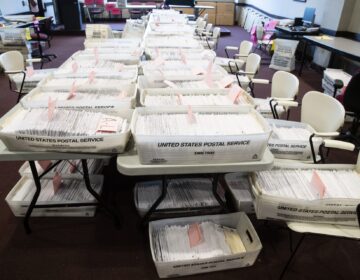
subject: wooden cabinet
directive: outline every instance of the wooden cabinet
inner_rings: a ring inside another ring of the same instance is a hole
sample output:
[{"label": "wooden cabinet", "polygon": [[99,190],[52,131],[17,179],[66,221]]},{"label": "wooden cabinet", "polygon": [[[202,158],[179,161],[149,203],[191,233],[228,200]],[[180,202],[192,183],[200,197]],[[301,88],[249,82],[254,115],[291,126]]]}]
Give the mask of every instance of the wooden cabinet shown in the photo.
[{"label": "wooden cabinet", "polygon": [[216,13],[216,25],[234,25],[235,7],[234,3],[225,3],[217,2]]}]

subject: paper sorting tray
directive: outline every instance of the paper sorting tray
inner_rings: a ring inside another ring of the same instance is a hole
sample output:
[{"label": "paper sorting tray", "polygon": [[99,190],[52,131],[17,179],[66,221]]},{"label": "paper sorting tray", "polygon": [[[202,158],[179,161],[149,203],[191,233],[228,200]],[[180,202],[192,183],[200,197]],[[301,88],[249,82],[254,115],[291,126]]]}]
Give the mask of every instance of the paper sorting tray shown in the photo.
[{"label": "paper sorting tray", "polygon": [[[45,136],[36,136],[12,133],[5,133],[1,131],[7,124],[11,122],[15,115],[23,110],[25,110],[20,105],[15,107],[0,119],[0,138],[4,143],[7,148],[11,151],[43,151],[66,152],[75,152],[94,153],[98,152],[105,153],[123,153],[131,133],[129,127],[124,133],[108,134],[100,134],[92,136],[53,137]],[[131,122],[133,111],[134,110],[126,109],[114,111],[102,111],[109,115],[119,116],[127,119],[130,124]],[[98,113],[100,110],[96,110]]]},{"label": "paper sorting tray", "polygon": [[[254,264],[262,248],[261,242],[251,222],[245,213],[241,212],[229,214],[189,217],[184,218],[168,219],[154,221],[149,223],[149,233],[150,247],[153,260],[160,278],[166,278],[203,273],[250,266]],[[196,260],[183,260],[167,262],[160,261],[156,259],[154,239],[154,231],[167,225],[184,225],[204,222],[206,221],[210,221],[223,226],[236,229],[245,247],[246,252],[224,256],[209,258],[204,258]]]},{"label": "paper sorting tray", "polygon": [[[31,216],[42,217],[50,216],[67,217],[93,217],[95,214],[96,206],[82,206],[80,207],[70,207],[48,208],[34,208]],[[30,204],[30,200],[14,200],[17,193],[23,189],[25,183],[33,179],[26,177],[22,177],[11,190],[8,194],[5,199],[13,213],[17,217],[24,217]],[[65,203],[69,205],[77,203],[95,203],[97,202],[93,197],[89,200],[85,200],[81,199],[81,193],[88,192],[84,185],[84,188],[78,189],[78,191],[73,193],[73,200],[38,200],[36,205],[59,204],[66,204]],[[90,175],[90,181],[97,193],[101,194],[103,183],[103,175]],[[83,177],[76,178],[70,180],[78,180],[83,181]],[[35,192],[35,188],[30,191]],[[49,176],[44,178],[50,178]],[[57,198],[60,198],[59,194]]]},{"label": "paper sorting tray", "polygon": [[161,38],[161,40],[160,41],[158,37],[154,36],[155,37],[149,37],[145,39],[145,48],[149,47],[152,48],[160,47],[163,48],[178,48],[203,49],[203,47],[199,41],[191,37],[177,36],[169,36]]},{"label": "paper sorting tray", "polygon": [[262,159],[271,131],[269,126],[263,117],[252,108],[245,106],[199,106],[191,108],[194,113],[252,114],[263,128],[264,132],[252,134],[232,135],[213,135],[203,135],[175,135],[171,136],[163,135],[140,135],[136,133],[136,126],[138,115],[165,114],[187,114],[188,108],[184,106],[176,107],[145,107],[135,109],[134,115],[131,126],[137,149],[139,158],[141,164],[182,164],[205,163],[222,163],[237,162],[258,161]]},{"label": "paper sorting tray", "polygon": [[141,39],[135,38],[127,39],[123,39],[119,38],[121,39],[85,39],[84,44],[85,48],[92,48],[97,47],[101,48],[112,47],[121,48],[119,47],[126,48],[134,48],[139,47],[141,43]]},{"label": "paper sorting tray", "polygon": [[[236,105],[249,106],[253,107],[255,106],[253,98],[249,94],[245,92],[243,94],[244,103],[233,104],[230,98],[228,97],[230,89],[224,88],[226,89],[185,89],[163,88],[153,89],[149,88],[141,91],[140,100],[140,104],[145,107],[162,106],[169,106],[190,105],[194,106],[219,105]],[[207,103],[201,104],[189,104],[186,102],[181,103],[179,95],[185,97],[189,95],[193,95],[206,97],[213,96],[221,96],[226,97],[224,101],[228,104],[205,104]],[[148,96],[157,97],[160,99],[162,97],[173,97],[173,103],[168,105],[159,103],[158,105],[150,105],[152,106],[146,104],[146,99]]]},{"label": "paper sorting tray", "polygon": [[[345,198],[341,199],[337,198],[327,198],[312,200],[297,199],[274,196],[262,193],[259,183],[256,179],[254,174],[250,176],[252,184],[252,191],[255,197],[255,211],[258,219],[270,219],[290,221],[310,223],[322,223],[355,226],[360,226],[357,219],[356,208],[360,201],[357,199]],[[360,170],[355,165],[343,164],[307,164],[297,163],[289,164],[288,161],[285,165],[277,166],[283,169],[308,169],[323,170],[346,169],[353,169]]]},{"label": "paper sorting tray", "polygon": [[[148,59],[152,60],[156,59],[159,55],[165,60],[181,60],[180,49],[178,48],[146,48],[145,51],[145,55],[146,55]],[[203,60],[207,58],[205,57],[210,57],[214,58],[216,57],[216,53],[215,52],[211,50],[193,49],[181,49],[187,60]]]},{"label": "paper sorting tray", "polygon": [[[133,83],[124,84],[124,86],[120,89],[101,89],[89,91],[75,91],[75,97],[69,100],[67,99],[70,94],[70,90],[66,90],[62,89],[58,90],[45,90],[40,87],[35,88],[27,95],[21,99],[21,104],[26,108],[41,108],[48,107],[48,103],[49,97],[56,101],[56,107],[59,108],[100,109],[114,109],[127,108],[129,109],[135,107],[137,90],[137,85]],[[88,94],[99,95],[98,99],[93,99],[79,98],[77,97],[82,94]]]},{"label": "paper sorting tray", "polygon": [[[190,61],[187,65],[179,61],[167,61],[162,65],[158,66],[151,62],[146,62],[142,64],[143,73],[149,80],[154,81],[159,81],[168,80],[173,81],[196,80],[200,80],[204,79],[205,75],[206,68],[209,61],[205,60],[196,62]],[[219,66],[214,64],[212,68],[212,79],[216,81],[222,79],[229,74],[223,68]],[[203,71],[200,73],[199,71]]]},{"label": "paper sorting tray", "polygon": [[[312,157],[310,143],[309,139],[303,140],[298,140],[280,139],[276,138],[274,131],[269,139],[268,146],[270,150],[273,154],[275,158],[278,158],[295,160],[312,161]],[[266,119],[270,126],[290,128],[300,128],[308,130],[311,134],[316,132],[310,125],[303,123],[290,121],[271,119]],[[321,137],[314,137],[313,140],[315,152],[315,155],[318,155],[319,148],[323,141]]]},{"label": "paper sorting tray", "polygon": [[[139,49],[129,53],[122,52],[118,53],[98,53],[98,59],[107,61],[120,62],[125,64],[130,65],[138,64],[140,60],[140,56],[142,55],[143,51]],[[75,60],[95,60],[95,55],[90,53],[82,53],[82,51],[79,51],[71,57]]]}]

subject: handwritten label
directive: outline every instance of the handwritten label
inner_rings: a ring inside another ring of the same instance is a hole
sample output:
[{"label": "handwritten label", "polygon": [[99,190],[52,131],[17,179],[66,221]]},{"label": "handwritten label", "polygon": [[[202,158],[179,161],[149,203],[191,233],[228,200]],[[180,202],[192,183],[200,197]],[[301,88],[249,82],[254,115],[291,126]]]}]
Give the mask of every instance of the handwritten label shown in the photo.
[{"label": "handwritten label", "polygon": [[97,132],[112,133],[113,133],[117,132],[118,128],[119,121],[115,118],[105,117],[103,118],[102,118],[98,125],[97,130]]},{"label": "handwritten label", "polygon": [[197,223],[193,223],[195,224],[191,224],[188,229],[188,235],[190,247],[192,248],[204,242],[204,238],[199,224]]},{"label": "handwritten label", "polygon": [[55,195],[62,186],[63,182],[61,175],[56,171],[54,176],[52,180],[54,193]]},{"label": "handwritten label", "polygon": [[316,171],[313,171],[313,172],[310,184],[315,188],[318,194],[319,198],[323,198],[325,194],[326,190],[326,186],[325,185],[321,179],[319,175]]}]

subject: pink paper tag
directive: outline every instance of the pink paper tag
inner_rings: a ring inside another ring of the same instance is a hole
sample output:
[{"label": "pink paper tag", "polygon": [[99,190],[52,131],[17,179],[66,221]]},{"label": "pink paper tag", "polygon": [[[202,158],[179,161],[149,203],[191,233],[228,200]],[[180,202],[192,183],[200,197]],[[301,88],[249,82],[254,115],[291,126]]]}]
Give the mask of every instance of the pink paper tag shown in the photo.
[{"label": "pink paper tag", "polygon": [[178,87],[174,82],[166,80],[162,81],[168,86],[171,88],[178,88]]},{"label": "pink paper tag", "polygon": [[27,66],[26,69],[26,74],[30,79],[35,73],[33,66]]},{"label": "pink paper tag", "polygon": [[155,48],[156,57],[159,57],[160,56],[160,52],[158,48]]},{"label": "pink paper tag", "polygon": [[229,76],[225,76],[222,80],[219,81],[219,85],[221,88],[225,88],[230,87],[234,80],[233,81],[233,77]]},{"label": "pink paper tag", "polygon": [[185,54],[181,48],[179,51],[180,58],[183,64],[187,64],[187,59]]},{"label": "pink paper tag", "polygon": [[94,70],[90,72],[89,75],[89,82],[90,84],[94,82],[96,73],[95,72]]},{"label": "pink paper tag", "polygon": [[53,184],[54,195],[55,194],[56,194],[61,187],[63,182],[62,183],[62,178],[60,174],[56,171],[54,176],[52,180]]},{"label": "pink paper tag", "polygon": [[188,233],[189,243],[191,248],[197,246],[205,241],[199,224],[197,223],[193,223],[195,224],[191,224],[188,229]]},{"label": "pink paper tag", "polygon": [[192,110],[192,108],[193,107],[189,106],[188,107],[187,119],[189,124],[193,124],[196,123],[196,118]]},{"label": "pink paper tag", "polygon": [[118,65],[118,71],[120,72],[124,70],[125,66],[124,64],[120,63]]},{"label": "pink paper tag", "polygon": [[51,97],[49,97],[48,102],[48,121],[51,121],[53,119],[54,115],[55,108],[56,102],[56,100],[52,100]]},{"label": "pink paper tag", "polygon": [[178,105],[182,105],[183,103],[182,98],[182,94],[178,93],[176,94],[177,96],[177,101]]},{"label": "pink paper tag", "polygon": [[72,64],[72,70],[74,74],[77,73],[78,69],[78,64],[75,60]]},{"label": "pink paper tag", "polygon": [[105,118],[102,118],[97,127],[97,132],[109,133],[113,133],[117,132],[118,128],[118,120],[114,118],[107,117],[103,117]]},{"label": "pink paper tag", "polygon": [[199,67],[193,67],[195,68],[191,68],[193,69],[191,70],[194,75],[202,75],[206,73],[205,70]]},{"label": "pink paper tag", "polygon": [[77,89],[76,85],[76,81],[74,81],[70,89],[69,95],[67,99],[68,100],[72,99],[72,98],[76,97],[76,91]]},{"label": "pink paper tag", "polygon": [[47,170],[48,168],[52,163],[50,160],[41,160],[39,161],[38,162],[38,163],[41,167],[43,170]]},{"label": "pink paper tag", "polygon": [[125,91],[121,91],[119,95],[118,96],[119,99],[123,99],[127,97],[127,93]]},{"label": "pink paper tag", "polygon": [[323,198],[326,191],[326,187],[322,180],[321,179],[319,175],[316,171],[313,171],[313,173],[312,178],[310,183],[316,190],[318,192],[319,198]]},{"label": "pink paper tag", "polygon": [[164,64],[165,62],[165,60],[160,56],[159,56],[151,63],[156,67],[157,67]]},{"label": "pink paper tag", "polygon": [[69,172],[71,173],[75,173],[77,170],[77,165],[76,161],[71,161],[70,163]]},{"label": "pink paper tag", "polygon": [[238,85],[234,85],[230,88],[228,96],[232,102],[232,103],[237,104],[238,100],[238,98],[242,92],[242,90]]}]

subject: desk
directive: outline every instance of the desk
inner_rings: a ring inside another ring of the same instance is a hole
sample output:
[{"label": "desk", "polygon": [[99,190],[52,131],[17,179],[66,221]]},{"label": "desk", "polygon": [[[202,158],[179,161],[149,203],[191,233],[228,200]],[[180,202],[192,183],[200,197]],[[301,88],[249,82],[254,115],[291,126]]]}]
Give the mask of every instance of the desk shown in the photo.
[{"label": "desk", "polygon": [[136,5],[128,4],[130,5],[126,5],[126,9],[143,9],[147,10],[152,9],[156,9],[156,5],[149,5],[145,4],[141,5]]},{"label": "desk", "polygon": [[215,7],[213,6],[197,5],[193,6],[179,5],[169,5],[170,8],[185,8],[194,9],[194,15],[196,20],[199,16],[201,16],[203,12],[207,9],[215,9]]},{"label": "desk", "polygon": [[306,35],[315,35],[319,34],[319,29],[317,30],[307,31],[309,30],[299,31],[298,31],[290,29],[290,27],[282,26],[276,26],[275,29],[280,32],[290,36],[292,38],[300,38]]},{"label": "desk", "polygon": [[[213,174],[212,191],[222,210],[226,210],[226,202],[222,201],[217,191],[218,183],[219,173],[235,172],[256,171],[270,169],[273,164],[274,158],[269,149],[267,147],[261,161],[247,162],[225,163],[213,163],[198,164],[168,165],[164,164],[144,165],[140,163],[136,150],[132,149],[128,152],[123,154],[119,154],[117,158],[117,168],[120,173],[131,176],[162,175],[161,194],[146,213],[142,221],[143,225],[147,224],[159,205],[165,198],[167,194],[167,176],[171,175],[196,174]],[[193,210],[200,210],[198,209],[190,209]]]},{"label": "desk", "polygon": [[[308,45],[313,45],[318,46],[327,50],[331,52],[333,57],[334,53],[348,58],[356,61],[360,61],[360,42],[353,40],[341,37],[335,37],[324,35],[322,36],[304,36],[303,38],[305,45],[302,57],[301,65],[299,71],[299,76],[301,75],[306,56],[306,50]],[[331,65],[331,59],[330,60],[330,67]]]},{"label": "desk", "polygon": [[[24,220],[24,226],[27,233],[31,232],[29,221],[32,212],[34,208],[43,208],[66,207],[92,206],[99,204],[112,216],[116,224],[119,224],[119,219],[116,213],[106,206],[101,197],[93,190],[91,186],[88,172],[87,159],[109,159],[113,154],[72,153],[52,152],[38,152],[16,151],[9,151],[0,139],[0,161],[28,161],[31,169],[36,188],[36,190],[25,215]],[[70,205],[63,204],[39,205],[37,207],[36,203],[41,191],[41,185],[40,178],[59,164],[61,160],[71,160],[73,159],[81,159],[83,170],[83,175],[86,187],[90,193],[95,198],[98,203],[78,203]],[[36,168],[35,163],[36,160],[57,160],[57,162],[53,164],[45,171],[39,175]]]}]

